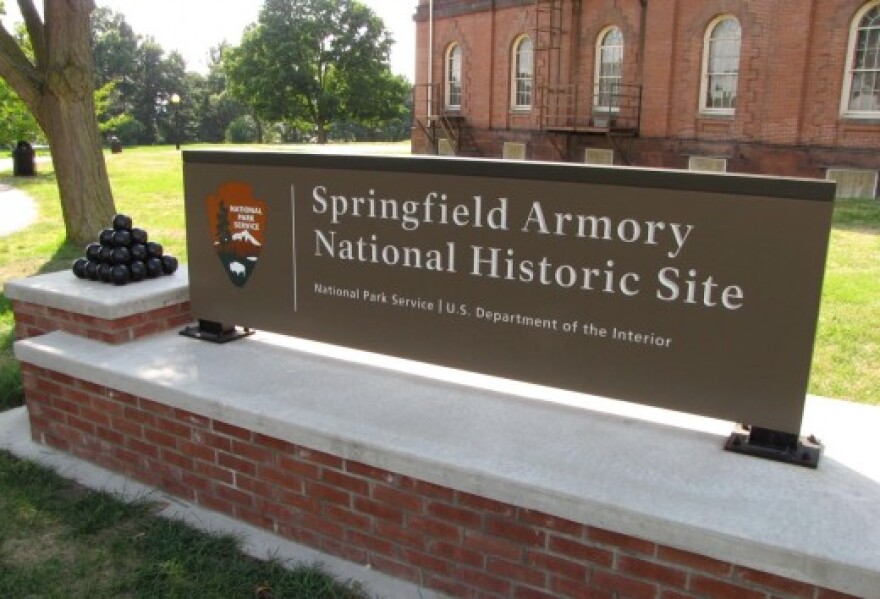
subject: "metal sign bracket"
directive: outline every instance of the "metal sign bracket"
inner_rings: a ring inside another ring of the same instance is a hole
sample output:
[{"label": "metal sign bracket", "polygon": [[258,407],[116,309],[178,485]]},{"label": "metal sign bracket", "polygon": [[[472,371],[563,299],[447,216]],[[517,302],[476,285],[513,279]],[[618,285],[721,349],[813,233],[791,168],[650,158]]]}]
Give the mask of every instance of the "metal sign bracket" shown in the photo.
[{"label": "metal sign bracket", "polygon": [[815,436],[804,437],[791,433],[747,425],[738,425],[725,444],[724,449],[733,452],[811,468],[817,468],[824,446]]},{"label": "metal sign bracket", "polygon": [[207,320],[199,319],[197,325],[187,327],[180,331],[181,335],[204,341],[221,344],[244,338],[253,334],[253,329],[247,328],[238,328],[234,325],[230,325],[223,323]]}]

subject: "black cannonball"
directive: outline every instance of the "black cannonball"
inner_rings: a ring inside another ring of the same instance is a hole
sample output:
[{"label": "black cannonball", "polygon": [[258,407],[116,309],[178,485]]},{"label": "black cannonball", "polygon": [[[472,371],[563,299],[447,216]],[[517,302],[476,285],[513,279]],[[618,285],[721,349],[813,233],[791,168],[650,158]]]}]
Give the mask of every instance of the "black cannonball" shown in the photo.
[{"label": "black cannonball", "polygon": [[130,231],[126,230],[116,230],[113,234],[113,245],[117,247],[127,247],[131,245],[132,237]]},{"label": "black cannonball", "polygon": [[138,260],[145,261],[149,257],[146,246],[141,243],[133,243],[130,249],[130,253],[132,260]]},{"label": "black cannonball", "polygon": [[99,264],[98,271],[99,277],[102,282],[108,283],[112,281],[112,269],[113,267],[109,264]]},{"label": "black cannonball", "polygon": [[98,243],[91,243],[86,247],[85,256],[87,260],[96,261],[100,260],[100,252],[102,245]]},{"label": "black cannonball", "polygon": [[113,246],[113,241],[114,229],[103,229],[99,235],[99,241],[101,245],[109,247]]},{"label": "black cannonball", "polygon": [[147,273],[147,268],[144,262],[140,260],[133,260],[129,266],[131,280],[135,282],[141,281],[146,277]]},{"label": "black cannonball", "polygon": [[131,261],[131,257],[130,250],[125,247],[115,247],[111,252],[111,262],[115,265],[127,265]]},{"label": "black cannonball", "polygon": [[74,274],[77,278],[84,279],[87,277],[86,270],[86,266],[89,261],[85,258],[79,258],[74,262],[72,266],[72,270]]},{"label": "black cannonball", "polygon": [[177,258],[171,255],[165,255],[161,258],[163,266],[163,271],[165,275],[170,275],[174,273],[178,268],[178,262]]},{"label": "black cannonball", "polygon": [[128,283],[131,278],[130,270],[128,266],[123,264],[117,264],[111,268],[111,278],[114,285],[124,285]]},{"label": "black cannonball", "polygon": [[85,267],[86,277],[91,280],[95,281],[99,280],[99,272],[98,272],[100,264],[95,261],[88,261]]},{"label": "black cannonball", "polygon": [[130,231],[132,228],[132,220],[129,216],[122,214],[117,214],[113,219],[112,225],[115,230],[123,230]]},{"label": "black cannonball", "polygon": [[112,248],[107,246],[101,246],[99,254],[99,263],[110,264],[112,260]]},{"label": "black cannonball", "polygon": [[147,242],[146,245],[147,252],[149,257],[161,258],[163,255],[163,248],[161,244],[154,242]]},{"label": "black cannonball", "polygon": [[146,244],[148,240],[148,233],[144,229],[138,228],[132,228],[131,231],[132,239],[132,243],[142,244]]},{"label": "black cannonball", "polygon": [[147,278],[155,278],[163,274],[163,264],[161,258],[156,257],[152,257],[147,260],[146,265],[146,274]]}]

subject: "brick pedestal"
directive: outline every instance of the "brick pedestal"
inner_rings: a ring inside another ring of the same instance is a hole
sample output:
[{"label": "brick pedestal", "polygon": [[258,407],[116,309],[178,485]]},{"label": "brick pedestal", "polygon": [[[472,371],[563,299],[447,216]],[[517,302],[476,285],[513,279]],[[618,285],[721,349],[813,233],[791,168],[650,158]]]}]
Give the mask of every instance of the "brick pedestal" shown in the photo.
[{"label": "brick pedestal", "polygon": [[[626,533],[598,525],[587,501],[562,496],[558,505],[573,505],[579,517],[562,517],[552,509],[535,509],[540,489],[521,494],[522,501],[500,500],[497,495],[517,496],[517,492],[480,491],[484,484],[479,473],[428,464],[425,478],[395,465],[418,459],[403,446],[384,455],[340,433],[321,439],[309,430],[280,434],[272,414],[243,419],[235,401],[228,405],[202,395],[207,387],[221,393],[223,380],[204,379],[214,356],[240,350],[240,373],[218,365],[217,371],[228,377],[251,377],[255,396],[262,393],[263,374],[251,371],[264,360],[244,343],[237,349],[204,349],[209,345],[168,333],[150,336],[162,329],[176,329],[189,320],[187,299],[163,297],[156,306],[116,318],[101,318],[39,303],[27,293],[12,291],[19,336],[31,339],[17,344],[33,439],[183,498],[321,551],[453,597],[484,598],[716,599],[838,599],[853,597],[809,580],[826,567],[804,553],[804,574],[786,577],[763,571],[759,565],[717,558],[731,540],[721,535],[704,540],[717,554],[713,557],[655,538],[653,533],[633,534],[632,529],[657,530],[634,522]],[[129,362],[112,363],[119,351],[106,348],[106,343],[128,343],[130,352],[163,353],[150,364],[132,357]],[[209,386],[191,391],[174,387],[185,372]],[[275,349],[265,364],[277,364],[284,351]],[[99,354],[96,367],[81,358],[82,353]],[[289,382],[292,391],[301,380],[293,377]],[[733,553],[743,556],[741,542]],[[619,488],[621,498],[632,489]],[[78,341],[72,334],[92,340]]]}]

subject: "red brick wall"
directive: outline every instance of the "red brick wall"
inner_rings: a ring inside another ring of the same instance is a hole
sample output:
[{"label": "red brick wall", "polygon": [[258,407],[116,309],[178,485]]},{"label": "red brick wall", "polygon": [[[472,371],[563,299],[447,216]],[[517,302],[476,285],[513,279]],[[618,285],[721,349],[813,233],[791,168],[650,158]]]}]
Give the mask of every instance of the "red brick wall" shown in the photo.
[{"label": "red brick wall", "polygon": [[748,568],[434,484],[256,433],[242,428],[23,363],[23,378],[34,439],[215,510],[336,556],[457,597],[474,598],[522,598],[675,599],[698,598],[776,599],[780,598],[843,599],[846,595]]},{"label": "red brick wall", "polygon": [[183,326],[192,321],[189,302],[171,305],[166,307],[117,319],[105,319],[20,301],[12,300],[12,306],[15,317],[17,339],[24,339],[57,330],[113,344],[123,343],[143,336]]},{"label": "red brick wall", "polygon": [[[620,26],[625,38],[624,83],[644,85],[640,137],[650,142],[633,144],[633,165],[681,167],[683,154],[700,152],[700,143],[715,142],[715,154],[733,159],[728,170],[782,175],[823,176],[827,166],[880,169],[880,121],[865,121],[839,116],[848,38],[853,17],[868,0],[802,0],[795,10],[790,0],[665,0],[648,2],[643,26],[642,9],[640,0],[563,0],[563,37],[559,55],[561,84],[579,83],[584,91],[592,88],[597,34],[608,25]],[[517,36],[526,32],[534,37],[535,11],[533,2],[481,2],[465,0],[437,3],[435,23],[434,81],[442,84],[444,49],[454,41],[463,47],[464,100],[461,112],[476,130],[483,155],[499,157],[502,142],[540,129],[537,109],[521,114],[510,110],[510,65],[512,45]],[[737,17],[743,30],[736,112],[731,116],[700,115],[700,85],[704,38],[709,23],[720,14]],[[584,145],[611,147],[605,136],[574,140],[573,144],[553,139],[553,135],[539,134],[536,148],[529,147],[529,158],[581,159]],[[417,63],[422,66],[428,58],[428,21],[417,21]],[[426,82],[425,66],[417,69],[417,84]],[[416,132],[416,152],[428,149]],[[780,150],[796,151],[792,158],[779,158]],[[545,71],[538,55],[537,78]],[[643,36],[645,46],[643,59],[638,49]],[[740,145],[748,145],[748,152],[740,151]],[[423,6],[420,19],[428,14]]]}]

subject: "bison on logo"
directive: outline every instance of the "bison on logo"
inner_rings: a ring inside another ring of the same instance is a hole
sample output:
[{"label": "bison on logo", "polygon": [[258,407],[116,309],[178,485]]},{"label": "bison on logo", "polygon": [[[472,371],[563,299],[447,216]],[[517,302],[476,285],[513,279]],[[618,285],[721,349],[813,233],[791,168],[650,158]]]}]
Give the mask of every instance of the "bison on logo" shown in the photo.
[{"label": "bison on logo", "polygon": [[230,182],[221,185],[216,194],[207,197],[206,204],[210,233],[213,245],[228,277],[233,284],[242,288],[254,271],[264,243],[264,234],[266,222],[266,203],[253,197],[253,189],[249,184],[238,182]]}]

